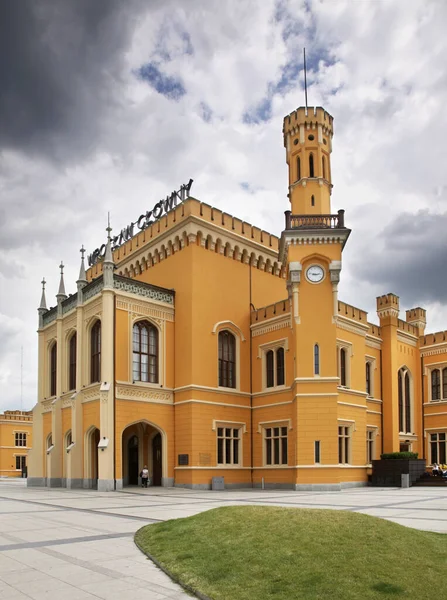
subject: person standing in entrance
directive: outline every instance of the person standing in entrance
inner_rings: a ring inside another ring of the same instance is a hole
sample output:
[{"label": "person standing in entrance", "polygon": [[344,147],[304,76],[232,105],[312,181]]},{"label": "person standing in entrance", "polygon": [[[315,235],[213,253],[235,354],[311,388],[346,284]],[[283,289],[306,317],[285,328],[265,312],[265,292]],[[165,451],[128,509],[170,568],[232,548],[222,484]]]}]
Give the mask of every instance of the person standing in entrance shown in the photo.
[{"label": "person standing in entrance", "polygon": [[146,465],[145,465],[140,473],[140,475],[142,482],[142,487],[147,488],[149,475],[149,472]]}]

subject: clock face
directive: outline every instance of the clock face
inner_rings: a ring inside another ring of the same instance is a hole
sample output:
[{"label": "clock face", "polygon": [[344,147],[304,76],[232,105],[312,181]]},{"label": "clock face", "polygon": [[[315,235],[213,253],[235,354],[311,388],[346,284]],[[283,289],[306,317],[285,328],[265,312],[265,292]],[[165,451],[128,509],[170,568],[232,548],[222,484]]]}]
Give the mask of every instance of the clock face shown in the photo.
[{"label": "clock face", "polygon": [[313,283],[318,283],[322,281],[324,277],[324,270],[321,266],[317,265],[313,265],[308,268],[306,272],[306,276],[309,281]]}]

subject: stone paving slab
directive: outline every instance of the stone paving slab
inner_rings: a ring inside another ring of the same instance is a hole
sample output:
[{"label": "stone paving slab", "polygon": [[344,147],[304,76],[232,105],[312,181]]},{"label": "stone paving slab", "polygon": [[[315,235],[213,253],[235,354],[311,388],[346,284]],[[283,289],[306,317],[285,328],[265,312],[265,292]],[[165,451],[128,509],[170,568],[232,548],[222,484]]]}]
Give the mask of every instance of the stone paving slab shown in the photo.
[{"label": "stone paving slab", "polygon": [[92,490],[76,490],[33,488],[27,489],[23,480],[0,480],[0,600],[98,600],[186,600],[191,597],[174,583],[138,550],[133,541],[134,532],[147,523],[194,515],[219,506],[251,505],[333,509],[365,513],[418,529],[447,533],[447,490],[430,488],[389,489],[365,488],[335,492],[298,492],[279,490],[235,490],[219,492],[166,488],[128,488],[121,492],[100,493]]}]

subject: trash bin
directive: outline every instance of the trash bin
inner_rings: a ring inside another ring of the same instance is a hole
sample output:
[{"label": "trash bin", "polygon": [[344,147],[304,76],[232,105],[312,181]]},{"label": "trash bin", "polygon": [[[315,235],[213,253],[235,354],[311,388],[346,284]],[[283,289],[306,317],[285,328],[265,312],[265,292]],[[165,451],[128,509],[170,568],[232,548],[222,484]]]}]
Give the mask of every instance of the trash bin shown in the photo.
[{"label": "trash bin", "polygon": [[23,478],[27,478],[27,466],[23,466],[22,469],[21,477]]},{"label": "trash bin", "polygon": [[212,490],[217,491],[226,489],[225,488],[224,481],[224,477],[212,477]]},{"label": "trash bin", "polygon": [[409,488],[410,486],[410,475],[408,474],[401,474],[401,487],[404,488]]}]

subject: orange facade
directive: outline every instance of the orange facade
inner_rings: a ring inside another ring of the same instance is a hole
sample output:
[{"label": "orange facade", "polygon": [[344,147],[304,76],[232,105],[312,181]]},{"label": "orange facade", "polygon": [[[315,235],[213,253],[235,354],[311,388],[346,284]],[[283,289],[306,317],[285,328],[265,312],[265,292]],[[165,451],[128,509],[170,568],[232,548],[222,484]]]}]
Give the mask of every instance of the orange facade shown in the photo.
[{"label": "orange facade", "polygon": [[19,477],[26,476],[28,461],[28,452],[32,445],[32,412],[18,410],[14,411],[10,410],[0,414],[0,477]]},{"label": "orange facade", "polygon": [[350,233],[343,212],[330,214],[333,119],[324,109],[300,109],[285,118],[283,131],[289,175],[289,207],[280,239],[189,196],[171,204],[167,211],[119,245],[110,238],[102,257],[85,272],[82,262],[77,294],[67,297],[62,275],[57,306],[48,312],[44,295],[39,312],[39,401],[34,410],[35,448],[32,455],[29,484],[114,489],[138,482],[138,473],[147,463],[153,484],[209,489],[213,477],[224,477],[226,487],[282,487],[294,489],[333,489],[366,484],[372,460],[384,452],[412,449],[431,462],[445,462],[447,422],[447,333],[425,335],[425,311],[419,307],[407,312],[405,320],[399,319],[399,298],[391,293],[377,299],[378,324],[370,323],[367,313],[337,299],[343,251]]}]

